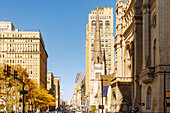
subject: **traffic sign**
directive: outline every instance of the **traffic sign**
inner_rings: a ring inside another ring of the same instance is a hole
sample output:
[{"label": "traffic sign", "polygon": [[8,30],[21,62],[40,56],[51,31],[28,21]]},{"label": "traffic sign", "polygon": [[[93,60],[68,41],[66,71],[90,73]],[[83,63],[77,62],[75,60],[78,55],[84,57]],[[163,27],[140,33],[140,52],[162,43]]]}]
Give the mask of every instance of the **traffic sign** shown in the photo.
[{"label": "traffic sign", "polygon": [[24,91],[20,91],[20,94],[28,94],[28,91],[22,90]]},{"label": "traffic sign", "polygon": [[170,92],[166,92],[166,99],[170,99]]},{"label": "traffic sign", "polygon": [[99,105],[99,109],[104,109],[104,105]]},{"label": "traffic sign", "polygon": [[166,103],[166,107],[170,107],[170,103]]}]

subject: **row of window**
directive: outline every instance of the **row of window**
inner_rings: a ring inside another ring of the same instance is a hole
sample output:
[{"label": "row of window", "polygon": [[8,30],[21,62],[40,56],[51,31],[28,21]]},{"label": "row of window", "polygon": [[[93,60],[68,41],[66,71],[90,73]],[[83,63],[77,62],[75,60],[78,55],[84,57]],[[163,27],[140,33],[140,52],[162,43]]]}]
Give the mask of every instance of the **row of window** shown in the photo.
[{"label": "row of window", "polygon": [[[37,44],[7,44],[7,47],[39,47],[39,45]],[[4,44],[0,44],[0,47],[5,47],[5,45]]]},{"label": "row of window", "polygon": [[[110,30],[105,30],[105,33],[110,33]],[[95,33],[95,30],[91,30],[91,33]],[[101,33],[103,33],[103,30],[100,30]],[[110,36],[110,35],[109,34],[109,36]]]},{"label": "row of window", "polygon": [[[105,53],[106,58],[107,56],[111,56],[111,53],[107,53],[109,54]],[[104,56],[104,53],[101,55]],[[93,56],[93,52],[91,55]]]},{"label": "row of window", "polygon": [[[96,14],[98,12],[93,11],[92,14]],[[99,14],[103,14],[102,10],[101,12],[100,10]]]},{"label": "row of window", "polygon": [[106,68],[106,70],[111,70],[111,68]]},{"label": "row of window", "polygon": [[[105,47],[111,47],[111,44],[107,45],[109,44],[106,44]],[[94,44],[91,44],[92,47],[94,47]],[[102,44],[102,47],[104,47],[104,44]]]},{"label": "row of window", "polygon": [[38,74],[38,72],[36,71],[31,71],[27,70],[28,74]]},{"label": "row of window", "polygon": [[111,63],[107,63],[105,64],[111,66]]},{"label": "row of window", "polygon": [[36,60],[7,60],[7,63],[32,63],[30,64],[34,63],[35,64],[36,63],[37,65],[38,61]]},{"label": "row of window", "polygon": [[5,51],[12,52],[38,52],[40,50],[38,49],[27,49],[29,48],[25,49],[19,49],[21,48],[17,49],[9,49],[7,50],[3,48],[4,49],[0,49],[0,52],[7,52]]},{"label": "row of window", "polygon": [[38,35],[39,34],[0,34],[0,37],[28,37],[32,38],[36,37],[37,39]]},{"label": "row of window", "polygon": [[[27,44],[29,45],[25,44],[7,44],[7,47],[39,47],[39,45],[37,44]],[[0,44],[0,47],[6,47],[6,45],[4,44]]]},{"label": "row of window", "polygon": [[[27,55],[23,54],[7,54],[7,58],[38,58],[38,55],[31,55],[25,54]],[[0,57],[1,59],[1,55],[0,53]]]},{"label": "row of window", "polygon": [[24,39],[7,39],[9,40],[0,39],[0,42],[39,42],[39,40],[34,40],[30,39],[32,40]]},{"label": "row of window", "polygon": [[[111,49],[105,49],[105,52],[108,52],[109,51],[110,53]],[[94,51],[94,49],[91,49],[91,51]],[[101,50],[104,52],[104,49]]]},{"label": "row of window", "polygon": [[23,68],[33,69],[37,69],[39,67],[36,65],[37,66],[33,65],[35,66],[30,65],[32,66],[28,65],[29,66],[25,65],[27,66],[23,65]]},{"label": "row of window", "polygon": [[[107,21],[105,23],[105,28],[108,29],[110,28],[110,23],[111,22]],[[93,27],[91,28],[96,28],[96,21],[92,21],[91,26]],[[101,21],[99,21],[100,29],[104,28],[103,27],[103,22]]]},{"label": "row of window", "polygon": [[[111,16],[99,16],[100,19],[111,19]],[[92,16],[89,18],[93,19],[97,19],[97,16]]]},{"label": "row of window", "polygon": [[[105,29],[110,29],[110,27],[111,26],[107,25],[106,24]],[[92,29],[95,29],[96,27],[96,25],[92,25]],[[103,27],[104,26],[100,25],[100,29],[103,29]]]},{"label": "row of window", "polygon": [[38,77],[33,76],[35,77],[32,76],[27,77],[31,79],[36,79],[37,81]]},{"label": "row of window", "polygon": [[[110,33],[108,36],[106,33],[105,37],[110,37]],[[103,33],[101,36],[102,37],[104,37]],[[92,39],[94,36],[95,35],[92,35]]]},{"label": "row of window", "polygon": [[[109,21],[105,21],[105,25],[110,25],[110,22]],[[96,25],[96,21],[93,20],[91,24],[94,25]],[[103,21],[99,21],[99,24],[102,25],[103,25]]]},{"label": "row of window", "polygon": [[[111,61],[111,58],[105,58],[105,61]],[[104,60],[104,59],[103,58],[103,60]]]},{"label": "row of window", "polygon": [[[111,58],[105,58],[105,61],[111,61]],[[102,60],[104,61],[104,57]],[[90,59],[93,60],[93,59],[94,58]]]},{"label": "row of window", "polygon": [[[111,42],[111,39],[106,39],[105,42]],[[90,40],[93,42],[94,42],[94,39]],[[102,42],[104,42],[104,39],[102,39]]]}]

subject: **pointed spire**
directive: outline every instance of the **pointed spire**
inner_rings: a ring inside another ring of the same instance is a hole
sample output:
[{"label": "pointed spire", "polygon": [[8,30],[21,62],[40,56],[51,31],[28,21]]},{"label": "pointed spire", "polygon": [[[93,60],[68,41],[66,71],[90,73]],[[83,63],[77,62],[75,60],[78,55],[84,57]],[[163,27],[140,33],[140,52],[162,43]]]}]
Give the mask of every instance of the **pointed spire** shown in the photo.
[{"label": "pointed spire", "polygon": [[100,30],[99,17],[99,10],[97,6],[97,13],[96,17],[97,15],[96,22],[95,35],[95,40],[94,47],[94,51],[99,52],[101,52],[101,43],[100,34]]},{"label": "pointed spire", "polygon": [[102,57],[101,44],[100,31],[99,16],[99,10],[97,6],[97,13],[96,17],[97,15],[96,22],[95,34],[94,47],[94,57],[95,63],[102,63]]}]

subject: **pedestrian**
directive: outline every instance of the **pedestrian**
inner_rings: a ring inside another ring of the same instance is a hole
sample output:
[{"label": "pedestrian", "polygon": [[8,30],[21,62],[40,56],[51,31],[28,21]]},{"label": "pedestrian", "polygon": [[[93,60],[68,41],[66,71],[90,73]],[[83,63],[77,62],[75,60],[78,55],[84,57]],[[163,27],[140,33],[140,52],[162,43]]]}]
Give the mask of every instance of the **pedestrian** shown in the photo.
[{"label": "pedestrian", "polygon": [[48,108],[45,113],[49,113]]}]

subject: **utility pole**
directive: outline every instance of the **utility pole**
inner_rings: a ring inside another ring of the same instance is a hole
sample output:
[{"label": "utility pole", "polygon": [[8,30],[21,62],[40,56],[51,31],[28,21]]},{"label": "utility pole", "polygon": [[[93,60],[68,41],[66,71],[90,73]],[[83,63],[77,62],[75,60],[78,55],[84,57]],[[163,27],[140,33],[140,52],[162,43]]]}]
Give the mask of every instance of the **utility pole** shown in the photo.
[{"label": "utility pole", "polygon": [[164,70],[164,113],[166,113],[166,72]]},{"label": "utility pole", "polygon": [[102,89],[102,113],[103,113],[104,106],[103,105],[103,79],[101,79]]},{"label": "utility pole", "polygon": [[[25,95],[24,97],[25,93],[23,93],[23,113],[25,113],[25,103],[24,99]],[[24,92],[24,88],[25,84],[23,81],[23,88],[22,88]]]}]

